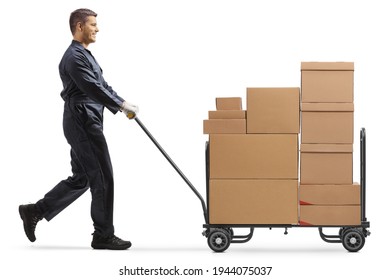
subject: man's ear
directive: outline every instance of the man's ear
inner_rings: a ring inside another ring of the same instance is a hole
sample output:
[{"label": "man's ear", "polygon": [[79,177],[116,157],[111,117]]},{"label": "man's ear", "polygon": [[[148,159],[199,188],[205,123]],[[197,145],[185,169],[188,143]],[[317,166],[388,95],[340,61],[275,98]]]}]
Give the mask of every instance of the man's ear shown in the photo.
[{"label": "man's ear", "polygon": [[78,31],[82,31],[83,27],[82,23],[81,22],[77,22],[76,27],[76,28]]}]

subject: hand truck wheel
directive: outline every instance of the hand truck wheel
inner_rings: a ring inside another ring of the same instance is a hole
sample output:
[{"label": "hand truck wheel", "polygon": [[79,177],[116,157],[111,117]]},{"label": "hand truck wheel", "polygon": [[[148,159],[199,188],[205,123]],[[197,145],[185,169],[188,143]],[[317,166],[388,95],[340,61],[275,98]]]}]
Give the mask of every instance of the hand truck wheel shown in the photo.
[{"label": "hand truck wheel", "polygon": [[226,250],[230,246],[231,238],[230,234],[226,230],[222,229],[215,229],[210,232],[210,233],[208,237],[208,244],[210,248],[211,249],[216,252],[222,252]]},{"label": "hand truck wheel", "polygon": [[343,232],[342,241],[344,248],[350,252],[357,252],[361,249],[362,249],[365,243],[365,237],[361,230],[355,229],[348,229]]}]

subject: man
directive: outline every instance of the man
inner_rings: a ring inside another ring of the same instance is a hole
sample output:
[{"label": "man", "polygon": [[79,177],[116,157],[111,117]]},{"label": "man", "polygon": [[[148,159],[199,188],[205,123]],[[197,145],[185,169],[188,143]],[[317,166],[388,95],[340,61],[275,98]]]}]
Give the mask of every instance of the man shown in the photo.
[{"label": "man", "polygon": [[131,246],[130,241],[124,241],[114,235],[113,216],[113,198],[114,192],[113,173],[108,149],[103,132],[103,111],[105,107],[113,113],[121,111],[130,118],[134,118],[138,111],[138,107],[128,103],[122,98],[107,84],[102,75],[102,70],[88,48],[89,44],[94,43],[99,30],[96,21],[97,14],[89,9],[78,9],[71,13],[69,22],[73,37],[73,41],[64,54],[59,66],[60,75],[63,85],[61,96],[65,102],[64,106],[63,123],[64,134],[71,147],[71,164],[73,176],[67,178],[59,183],[35,204],[19,205],[19,211],[27,237],[32,243],[36,240],[35,229],[38,222],[44,217],[48,222],[83,194],[89,188],[92,194],[91,212],[94,228],[93,239],[91,245],[94,249],[110,249],[117,250],[126,249]]}]

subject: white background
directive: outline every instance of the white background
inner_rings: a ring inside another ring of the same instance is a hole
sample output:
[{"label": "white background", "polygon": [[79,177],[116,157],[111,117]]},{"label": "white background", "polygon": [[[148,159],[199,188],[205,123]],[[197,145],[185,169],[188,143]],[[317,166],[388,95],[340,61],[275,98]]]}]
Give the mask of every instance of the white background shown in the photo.
[{"label": "white background", "polygon": [[[387,274],[383,253],[388,253],[389,215],[389,127],[389,39],[390,17],[384,1],[326,1],[172,0],[114,1],[93,0],[46,1],[13,0],[0,3],[1,50],[0,54],[1,190],[1,279],[123,279],[118,273],[122,267],[170,268],[176,265],[181,268],[199,268],[210,270],[209,275],[201,277],[166,277],[166,279],[240,279],[245,277],[231,276],[219,277],[210,275],[213,266],[272,266],[273,270],[268,279],[284,279],[288,277],[307,279],[355,278],[360,279]],[[199,201],[135,123],[127,120],[123,114],[112,115],[107,109],[105,116],[105,132],[111,153],[116,181],[115,200],[115,223],[117,236],[132,240],[133,247],[125,252],[95,251],[89,248],[93,229],[90,217],[90,196],[89,191],[49,223],[44,220],[37,225],[37,242],[31,244],[25,237],[17,209],[19,204],[37,201],[58,182],[70,175],[69,149],[62,132],[62,101],[59,95],[62,87],[58,72],[58,63],[72,39],[68,25],[69,13],[82,6],[97,11],[100,31],[97,40],[90,48],[104,70],[104,77],[123,98],[140,106],[140,118],[201,193],[205,197],[204,146],[207,136],[202,134],[202,122],[215,107],[215,96],[242,96],[245,109],[246,87],[300,87],[300,61],[355,61],[355,127],[354,180],[359,182],[359,131],[362,126],[367,128],[367,184],[367,215],[371,223],[372,235],[366,239],[366,246],[358,253],[350,254],[339,244],[328,244],[321,240],[316,229],[292,228],[285,237],[282,229],[258,229],[250,243],[232,245],[226,253],[216,255],[208,248],[206,239],[202,235],[203,216]],[[158,277],[133,277],[132,279],[162,279]]]}]

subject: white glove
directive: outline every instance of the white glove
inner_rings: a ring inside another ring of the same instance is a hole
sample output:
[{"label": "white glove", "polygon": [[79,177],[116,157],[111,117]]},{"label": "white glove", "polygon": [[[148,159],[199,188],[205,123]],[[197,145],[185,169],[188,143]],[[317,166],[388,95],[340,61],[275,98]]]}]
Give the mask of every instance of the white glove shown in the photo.
[{"label": "white glove", "polygon": [[121,111],[130,119],[131,119],[135,118],[139,111],[138,106],[131,104],[125,101],[124,101],[121,107]]}]

